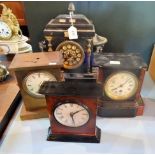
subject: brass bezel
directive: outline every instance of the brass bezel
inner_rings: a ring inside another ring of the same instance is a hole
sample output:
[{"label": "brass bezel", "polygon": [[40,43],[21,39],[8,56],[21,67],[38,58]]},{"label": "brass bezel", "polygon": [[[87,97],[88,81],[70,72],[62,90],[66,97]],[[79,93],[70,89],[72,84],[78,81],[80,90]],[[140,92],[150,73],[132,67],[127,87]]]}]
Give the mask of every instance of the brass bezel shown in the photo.
[{"label": "brass bezel", "polygon": [[[138,79],[135,74],[131,73],[133,72],[125,71],[120,71],[113,73],[109,76],[107,78],[103,87],[104,93],[105,91],[106,97],[107,95],[110,99],[120,101],[118,100],[122,101],[120,100],[126,100],[132,97],[136,92],[138,88],[139,84]],[[114,75],[119,74],[122,73],[130,74],[130,76],[134,79],[135,83],[135,87],[134,88],[130,94],[128,94],[121,96],[117,96],[116,94],[116,96],[108,91],[108,90],[107,86],[106,86],[110,78],[111,79]]]}]

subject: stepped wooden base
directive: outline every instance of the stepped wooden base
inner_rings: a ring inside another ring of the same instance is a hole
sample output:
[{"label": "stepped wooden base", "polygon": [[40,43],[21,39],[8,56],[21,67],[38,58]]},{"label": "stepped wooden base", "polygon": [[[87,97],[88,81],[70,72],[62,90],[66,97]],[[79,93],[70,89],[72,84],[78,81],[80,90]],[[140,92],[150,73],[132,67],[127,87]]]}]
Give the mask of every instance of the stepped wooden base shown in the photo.
[{"label": "stepped wooden base", "polygon": [[88,136],[84,135],[70,135],[56,134],[52,134],[51,129],[49,126],[47,140],[50,141],[54,141],[69,142],[76,142],[91,143],[99,143],[100,141],[101,134],[101,130],[97,127],[96,128],[96,135],[92,136],[86,135]]},{"label": "stepped wooden base", "polygon": [[22,108],[20,116],[21,120],[28,120],[42,118],[47,118],[48,116],[47,109],[46,108],[42,108],[31,111],[27,111],[24,105],[22,105]]}]

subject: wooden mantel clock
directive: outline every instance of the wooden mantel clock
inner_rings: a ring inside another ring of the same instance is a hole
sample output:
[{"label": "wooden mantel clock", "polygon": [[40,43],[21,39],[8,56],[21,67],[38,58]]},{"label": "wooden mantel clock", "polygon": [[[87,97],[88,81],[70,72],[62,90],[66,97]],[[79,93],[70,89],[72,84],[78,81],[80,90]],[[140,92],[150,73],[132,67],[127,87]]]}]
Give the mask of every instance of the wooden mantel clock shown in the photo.
[{"label": "wooden mantel clock", "polygon": [[145,73],[147,66],[144,62],[142,58],[139,54],[131,53],[103,53],[105,54],[100,54],[95,56],[95,65],[99,66],[99,70],[98,81],[102,84],[103,90],[103,96],[99,101],[98,114],[99,116],[114,117],[129,117],[136,116],[137,106],[138,108],[138,103],[141,98],[140,93]]},{"label": "wooden mantel clock", "polygon": [[63,65],[62,54],[59,52],[48,52],[46,53],[42,52],[38,52],[36,53],[32,53],[16,54],[9,68],[11,70],[15,71],[16,78],[19,86],[24,103],[24,105],[21,114],[21,119],[30,119],[43,117],[47,117],[46,107],[46,103],[44,95],[39,94],[38,91],[40,87],[41,84],[45,81],[60,81],[62,77],[61,72],[61,68]]},{"label": "wooden mantel clock", "polygon": [[101,85],[94,83],[90,82],[84,83],[86,82],[79,82],[75,81],[69,82],[59,82],[61,83],[47,81],[43,83],[41,87],[39,92],[42,94],[45,94],[50,122],[51,125],[49,129],[47,140],[52,141],[65,141],[86,142],[90,142],[99,143],[100,141],[100,133],[101,135],[100,129],[96,127],[96,123],[97,103],[97,97],[103,96],[102,95],[102,90]]}]

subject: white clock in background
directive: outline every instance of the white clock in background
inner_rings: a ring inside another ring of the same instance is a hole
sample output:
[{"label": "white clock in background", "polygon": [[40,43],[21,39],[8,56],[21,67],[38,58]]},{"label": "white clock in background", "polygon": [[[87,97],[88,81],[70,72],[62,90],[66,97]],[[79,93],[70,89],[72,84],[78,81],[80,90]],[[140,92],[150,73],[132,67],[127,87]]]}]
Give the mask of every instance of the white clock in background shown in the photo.
[{"label": "white clock in background", "polygon": [[5,40],[6,39],[10,39],[12,35],[12,31],[8,24],[4,23],[6,22],[0,21],[0,39]]},{"label": "white clock in background", "polygon": [[23,83],[23,87],[26,92],[30,95],[35,97],[40,98],[44,97],[45,96],[38,93],[38,92],[42,83],[45,81],[57,81],[54,75],[48,72],[44,71],[38,71],[31,73],[27,76],[24,78]]}]

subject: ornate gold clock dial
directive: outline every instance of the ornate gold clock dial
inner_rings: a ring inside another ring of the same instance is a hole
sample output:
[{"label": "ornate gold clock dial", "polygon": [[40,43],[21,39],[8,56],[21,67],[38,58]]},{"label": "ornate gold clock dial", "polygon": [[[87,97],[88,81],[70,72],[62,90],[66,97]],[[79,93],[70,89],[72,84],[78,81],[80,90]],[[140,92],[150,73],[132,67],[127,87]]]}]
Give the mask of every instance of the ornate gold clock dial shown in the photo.
[{"label": "ornate gold clock dial", "polygon": [[64,68],[69,69],[73,69],[78,67],[83,63],[85,55],[84,52],[83,48],[77,43],[73,41],[65,41],[61,43],[60,43],[56,49],[58,51],[62,52],[64,60]]},{"label": "ornate gold clock dial", "polygon": [[6,22],[0,21],[0,39],[10,39],[12,35],[12,31],[10,27],[9,28],[8,24],[4,23]]},{"label": "ornate gold clock dial", "polygon": [[82,126],[88,122],[90,116],[89,115],[88,108],[76,103],[69,102],[67,103],[61,104],[55,108],[54,112],[54,116],[57,121],[61,124],[65,126],[72,127],[78,127]]},{"label": "ornate gold clock dial", "polygon": [[132,73],[127,71],[122,71],[115,73],[109,76],[105,82],[104,89],[106,95],[110,98],[114,100],[125,100],[133,96],[136,92],[138,88],[138,80],[136,76]]},{"label": "ornate gold clock dial", "polygon": [[57,81],[55,77],[51,73],[43,71],[39,71],[31,73],[29,75],[24,78],[23,83],[23,87],[26,92],[30,95],[34,97],[40,98],[44,97],[44,96],[38,93],[39,89],[41,85],[44,81]]}]

